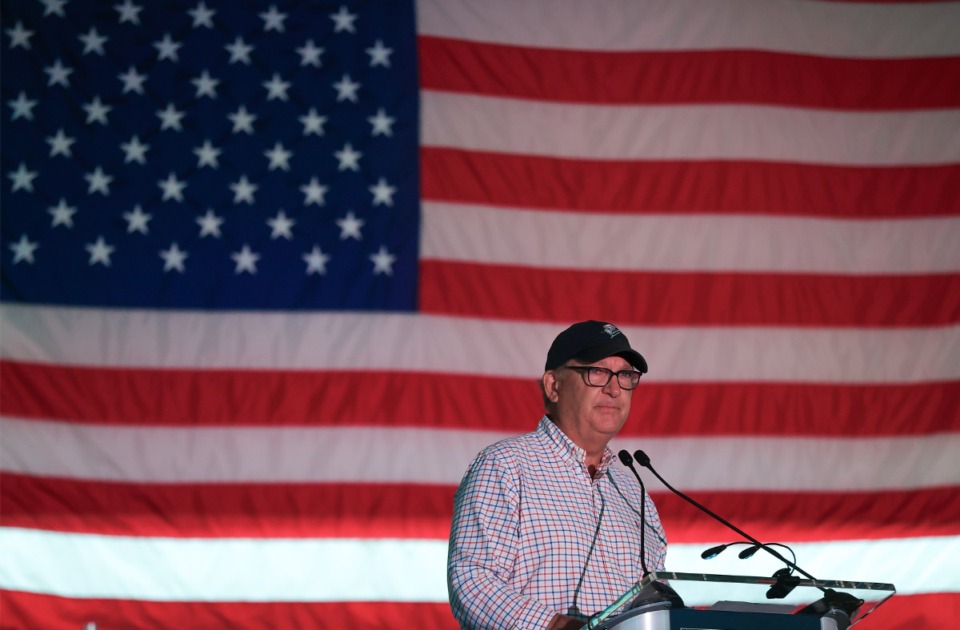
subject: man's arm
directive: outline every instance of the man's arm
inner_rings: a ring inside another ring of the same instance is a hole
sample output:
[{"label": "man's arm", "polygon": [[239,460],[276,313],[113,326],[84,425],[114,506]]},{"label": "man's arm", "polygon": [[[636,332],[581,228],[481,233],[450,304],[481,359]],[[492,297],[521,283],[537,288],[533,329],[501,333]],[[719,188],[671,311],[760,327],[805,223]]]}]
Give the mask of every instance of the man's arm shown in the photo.
[{"label": "man's arm", "polygon": [[522,595],[508,583],[519,552],[519,538],[520,499],[516,470],[510,470],[510,465],[482,454],[472,463],[456,493],[448,559],[448,585],[452,610],[463,628],[567,628],[580,626],[550,625],[564,620],[543,604]]}]

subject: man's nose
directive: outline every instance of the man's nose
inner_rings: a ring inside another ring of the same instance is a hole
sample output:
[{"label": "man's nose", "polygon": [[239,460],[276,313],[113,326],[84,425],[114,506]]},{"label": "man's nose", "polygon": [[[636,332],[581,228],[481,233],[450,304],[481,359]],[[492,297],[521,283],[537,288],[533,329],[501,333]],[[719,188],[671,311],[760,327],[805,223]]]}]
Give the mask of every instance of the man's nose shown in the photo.
[{"label": "man's nose", "polygon": [[619,396],[622,390],[619,384],[618,378],[616,374],[613,374],[607,384],[603,388],[603,392],[613,397]]}]

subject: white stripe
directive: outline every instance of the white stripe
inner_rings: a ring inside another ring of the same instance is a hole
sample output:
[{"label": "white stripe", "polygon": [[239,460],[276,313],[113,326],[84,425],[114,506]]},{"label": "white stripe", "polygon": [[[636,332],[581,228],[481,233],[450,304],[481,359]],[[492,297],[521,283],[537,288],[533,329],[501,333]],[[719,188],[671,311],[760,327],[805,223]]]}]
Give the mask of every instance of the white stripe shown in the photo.
[{"label": "white stripe", "polygon": [[[200,312],[97,309],[34,306],[0,303],[0,358],[31,362],[141,368],[312,370],[377,370],[488,375],[533,379],[541,376],[547,349],[566,324],[534,323],[420,315]],[[724,382],[905,383],[960,379],[960,325],[931,328],[906,328],[668,327],[658,328],[621,325],[634,347],[641,351],[652,366],[647,380],[666,382]]]},{"label": "white stripe", "polygon": [[[397,483],[457,485],[476,452],[507,435],[487,432],[418,429],[281,427],[252,428],[101,426],[8,418],[1,418],[0,462],[5,471],[31,475],[141,483],[284,483]],[[624,438],[611,443],[614,450],[643,448],[652,458],[655,468],[676,487],[688,490],[715,490],[868,491],[960,485],[960,473],[955,454],[960,451],[960,433],[942,435],[845,439],[736,437]],[[662,490],[654,480],[654,490]]]},{"label": "white stripe", "polygon": [[487,0],[417,0],[418,30],[421,34],[510,45],[553,48],[621,51],[640,50],[671,50],[756,49],[842,57],[922,57],[960,54],[960,40],[957,36],[960,8],[955,2],[904,5],[827,2],[797,2],[790,0],[607,0],[601,3],[578,0]]},{"label": "white stripe", "polygon": [[853,220],[735,215],[630,215],[544,211],[436,202],[423,203],[421,258],[492,264],[596,270],[650,271],[771,272],[864,275],[960,273],[960,217],[882,220]]},{"label": "white stripe", "polygon": [[[73,597],[133,599],[159,601],[309,601],[405,601],[444,602],[448,600],[445,573],[447,542],[434,540],[192,539],[134,538],[62,533],[0,527],[0,588]],[[893,583],[901,593],[960,592],[960,574],[941,564],[960,555],[960,536],[912,539],[805,543],[791,543],[803,567],[819,578]],[[670,546],[666,566],[673,571],[693,571],[702,565],[705,572],[720,573],[725,565],[719,558],[709,565],[693,558],[711,543]],[[740,575],[763,575],[762,571],[747,573],[753,567],[777,566],[760,559],[733,565]]]},{"label": "white stripe", "polygon": [[929,110],[878,112],[858,112],[746,105],[717,105],[617,106],[544,102],[428,90],[421,93],[421,138],[424,146],[514,154],[600,160],[749,160],[846,165],[878,165],[882,166],[954,164],[960,159],[960,110]]}]

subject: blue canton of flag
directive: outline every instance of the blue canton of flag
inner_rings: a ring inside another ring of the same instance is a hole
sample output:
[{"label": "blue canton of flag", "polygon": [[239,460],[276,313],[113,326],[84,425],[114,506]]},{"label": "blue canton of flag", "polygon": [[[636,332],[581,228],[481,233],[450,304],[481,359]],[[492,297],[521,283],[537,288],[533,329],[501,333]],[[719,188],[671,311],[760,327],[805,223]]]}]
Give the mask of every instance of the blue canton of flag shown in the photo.
[{"label": "blue canton of flag", "polygon": [[2,299],[9,302],[171,308],[276,309],[368,309],[413,310],[416,306],[419,212],[417,69],[413,12],[409,2],[164,2],[46,0],[2,4],[4,70],[2,78]]}]

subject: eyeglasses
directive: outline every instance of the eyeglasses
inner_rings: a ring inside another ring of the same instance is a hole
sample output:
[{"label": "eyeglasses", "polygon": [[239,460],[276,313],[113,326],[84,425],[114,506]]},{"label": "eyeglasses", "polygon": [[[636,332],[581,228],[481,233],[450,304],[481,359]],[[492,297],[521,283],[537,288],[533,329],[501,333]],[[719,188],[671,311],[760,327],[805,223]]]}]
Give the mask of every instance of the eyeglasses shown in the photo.
[{"label": "eyeglasses", "polygon": [[640,372],[632,370],[624,370],[616,372],[606,368],[601,367],[581,366],[570,366],[568,365],[563,367],[579,372],[587,385],[595,387],[604,387],[609,383],[614,374],[616,374],[618,383],[621,388],[627,390],[631,390],[637,387],[641,376]]}]

